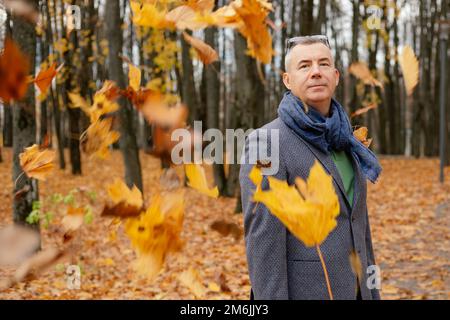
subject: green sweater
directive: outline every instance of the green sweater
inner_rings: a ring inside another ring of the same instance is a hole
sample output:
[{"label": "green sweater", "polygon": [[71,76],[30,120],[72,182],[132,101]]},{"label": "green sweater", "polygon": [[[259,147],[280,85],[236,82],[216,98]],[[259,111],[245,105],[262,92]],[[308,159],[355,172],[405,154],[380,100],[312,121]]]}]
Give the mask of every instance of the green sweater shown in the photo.
[{"label": "green sweater", "polygon": [[332,158],[339,172],[348,198],[351,206],[353,207],[354,181],[354,171],[349,156],[343,151],[332,151]]}]

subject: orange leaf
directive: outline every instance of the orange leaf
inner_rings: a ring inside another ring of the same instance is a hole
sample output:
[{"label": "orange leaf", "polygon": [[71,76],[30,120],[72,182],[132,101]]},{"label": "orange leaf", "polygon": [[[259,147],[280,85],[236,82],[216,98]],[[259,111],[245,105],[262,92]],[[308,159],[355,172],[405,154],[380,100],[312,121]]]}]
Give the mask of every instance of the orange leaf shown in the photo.
[{"label": "orange leaf", "polygon": [[206,65],[207,65],[219,60],[217,52],[210,46],[201,40],[197,38],[195,38],[191,36],[185,32],[183,32],[184,39],[195,49],[201,61]]},{"label": "orange leaf", "polygon": [[30,65],[28,58],[24,55],[16,44],[8,37],[5,42],[5,47],[3,52],[0,56],[0,98],[5,102],[9,102],[13,99],[18,100],[22,99],[26,94],[28,86],[28,76]]},{"label": "orange leaf", "polygon": [[374,103],[372,103],[365,107],[361,108],[357,110],[351,114],[351,118],[361,115],[369,111],[370,110],[378,107],[378,105]]},{"label": "orange leaf", "polygon": [[146,120],[150,123],[172,128],[182,126],[186,121],[188,115],[188,111],[187,107],[183,104],[178,104],[172,107],[168,106],[162,99],[157,96],[153,96],[149,99],[147,99],[141,110],[140,110],[144,116]]},{"label": "orange leaf", "polygon": [[42,95],[46,95],[49,87],[50,86],[53,79],[56,75],[58,71],[59,69],[60,71],[62,64],[58,69],[57,71],[56,66],[56,62],[52,64],[52,66],[47,69],[43,70],[40,71],[38,75],[35,79],[34,81],[36,85],[40,90]]},{"label": "orange leaf", "polygon": [[372,141],[372,139],[367,139],[368,131],[367,127],[361,127],[353,132],[353,134],[357,140],[358,139],[361,142],[367,147],[369,147]]},{"label": "orange leaf", "polygon": [[383,86],[381,82],[379,80],[375,79],[368,67],[366,63],[362,62],[355,62],[351,64],[349,68],[349,72],[355,76],[357,78],[361,80],[366,84],[373,86],[378,86],[382,88]]}]

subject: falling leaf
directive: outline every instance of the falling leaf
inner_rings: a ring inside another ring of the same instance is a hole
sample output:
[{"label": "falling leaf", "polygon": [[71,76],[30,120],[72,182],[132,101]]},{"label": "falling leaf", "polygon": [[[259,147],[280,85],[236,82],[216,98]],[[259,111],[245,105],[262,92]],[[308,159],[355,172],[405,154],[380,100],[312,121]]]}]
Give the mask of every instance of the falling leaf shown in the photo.
[{"label": "falling leaf", "polygon": [[188,29],[195,30],[202,29],[208,26],[208,24],[197,19],[197,14],[194,9],[187,5],[182,5],[173,9],[166,14],[165,19],[169,22],[173,24],[177,29],[181,30]]},{"label": "falling leaf", "polygon": [[198,12],[207,12],[205,13],[211,12],[214,8],[215,4],[215,0],[188,0],[186,4],[186,5],[190,7],[194,10]]},{"label": "falling leaf", "polygon": [[372,103],[365,107],[361,108],[357,110],[351,114],[351,118],[364,114],[370,110],[373,109],[377,108],[379,106],[375,103]]},{"label": "falling leaf", "polygon": [[207,292],[207,288],[203,285],[202,280],[197,270],[191,267],[188,270],[184,271],[180,274],[178,278],[181,283],[185,286],[194,294],[196,298],[204,298]]},{"label": "falling leaf", "polygon": [[312,167],[308,178],[306,182],[299,178],[296,179],[295,186],[289,186],[286,181],[282,181],[270,176],[268,177],[270,188],[268,191],[262,191],[261,188],[257,188],[253,197],[255,202],[262,202],[289,230],[294,235],[304,243],[308,247],[320,245],[337,225],[336,218],[339,214],[339,202],[332,183],[332,177],[328,175],[319,163],[316,160]]},{"label": "falling leaf", "polygon": [[112,101],[116,100],[119,96],[120,95],[120,91],[115,82],[110,80],[106,80],[103,85],[102,88],[97,91],[96,94],[105,96],[106,100]]},{"label": "falling leaf", "polygon": [[112,201],[116,203],[124,202],[132,206],[140,208],[143,206],[143,197],[141,192],[135,185],[130,189],[123,181],[119,179],[115,179],[114,183],[108,186],[108,194]]},{"label": "falling leaf", "polygon": [[129,74],[128,72],[129,81],[129,85],[133,90],[138,91],[140,87],[141,79],[141,70],[137,67],[130,63],[128,64],[129,68]]},{"label": "falling leaf", "polygon": [[360,128],[354,131],[353,134],[357,140],[361,142],[368,148],[370,145],[372,141],[372,139],[368,139],[367,137],[368,135],[368,131],[367,127],[360,127]]},{"label": "falling leaf", "polygon": [[355,76],[357,78],[363,81],[363,83],[373,86],[378,86],[382,88],[383,86],[381,82],[379,80],[375,79],[365,62],[355,62],[351,64],[349,68],[349,72]]},{"label": "falling leaf", "polygon": [[107,216],[123,218],[135,217],[139,216],[142,212],[143,208],[143,199],[141,191],[135,186],[130,189],[122,180],[116,179],[114,183],[108,186],[108,194],[113,203],[112,205],[106,204],[100,216]]},{"label": "falling leaf", "polygon": [[52,81],[59,71],[63,65],[61,65],[57,70],[56,66],[56,62],[55,62],[48,68],[40,71],[34,81],[36,85],[44,96],[47,94],[48,89],[50,86]]},{"label": "falling leaf", "polygon": [[185,170],[188,181],[188,185],[194,189],[204,194],[214,198],[217,198],[219,194],[218,187],[209,188],[208,185],[204,169],[201,165],[197,164],[185,164]]},{"label": "falling leaf", "polygon": [[24,152],[19,155],[20,164],[25,174],[30,178],[34,178],[40,180],[45,181],[47,176],[51,171],[54,167],[54,160],[56,155],[55,151],[47,149],[40,148],[36,143],[30,147],[25,148]]},{"label": "falling leaf", "polygon": [[2,0],[2,4],[9,12],[15,16],[21,17],[24,18],[30,22],[35,24],[39,22],[39,17],[40,17],[39,13],[34,6],[30,4],[30,3],[23,0]]},{"label": "falling leaf", "polygon": [[83,225],[85,213],[85,208],[81,207],[75,207],[69,206],[67,210],[67,212],[61,222],[66,232],[67,233],[71,233],[77,230]]},{"label": "falling leaf", "polygon": [[105,159],[109,157],[109,146],[119,140],[120,135],[117,131],[111,130],[112,122],[112,118],[108,118],[103,120],[98,120],[91,124],[88,128],[82,135],[80,139],[81,148],[83,152],[90,156],[95,156],[101,159]]},{"label": "falling leaf", "polygon": [[38,249],[40,244],[40,238],[39,233],[35,230],[17,225],[10,225],[0,229],[0,266],[11,265],[16,265],[21,263]]},{"label": "falling leaf", "polygon": [[15,100],[20,100],[25,96],[28,86],[28,76],[30,65],[28,58],[21,51],[17,45],[8,37],[5,42],[5,46],[3,52],[0,56],[0,99],[7,103],[14,99]]},{"label": "falling leaf", "polygon": [[240,240],[243,234],[243,232],[242,228],[235,223],[224,221],[226,220],[216,220],[210,225],[211,229],[216,231],[220,233],[221,235],[225,237],[231,234],[236,241]]},{"label": "falling leaf", "polygon": [[135,269],[141,274],[146,275],[150,281],[155,278],[163,266],[167,254],[179,251],[183,247],[183,242],[180,238],[184,216],[184,193],[182,189],[181,191],[167,193],[163,195],[157,194],[151,199],[149,208],[137,218],[131,218],[126,221],[125,226],[125,231],[137,253],[138,257],[134,264]]},{"label": "falling leaf", "polygon": [[78,107],[90,117],[91,124],[95,123],[98,120],[103,116],[107,114],[112,113],[118,110],[119,106],[114,100],[118,94],[118,90],[114,83],[110,81],[105,81],[103,87],[95,93],[93,103],[90,107],[86,100],[77,93],[69,93],[69,97],[72,103],[71,107],[78,108]]},{"label": "falling leaf", "polygon": [[151,3],[147,3],[141,4],[136,1],[130,1],[130,5],[133,15],[133,23],[138,26],[155,28],[156,29],[166,28],[170,28],[173,24],[165,18],[167,11],[165,10],[159,10],[155,5]]},{"label": "falling leaf", "polygon": [[140,110],[145,118],[149,123],[156,124],[161,126],[173,128],[182,126],[186,122],[188,114],[188,108],[183,104],[178,104],[174,106],[168,106],[165,102],[162,97],[153,97],[155,98],[148,99]]},{"label": "falling leaf", "polygon": [[207,65],[219,60],[217,52],[210,46],[201,40],[197,38],[195,38],[191,36],[185,32],[183,32],[184,39],[195,49],[201,61],[206,65]]},{"label": "falling leaf", "polygon": [[88,103],[80,94],[73,92],[68,92],[69,99],[71,100],[71,104],[70,107],[77,108],[81,108],[83,112],[84,112],[88,115],[90,115],[90,107]]},{"label": "falling leaf", "polygon": [[413,50],[410,46],[406,46],[403,50],[399,58],[399,63],[402,70],[407,94],[409,96],[412,94],[414,89],[418,83],[419,79],[419,63],[415,55]]},{"label": "falling leaf", "polygon": [[230,7],[231,5],[242,22],[242,23],[238,29],[241,34],[246,38],[247,42],[248,54],[263,63],[266,64],[270,63],[274,54],[272,43],[272,38],[269,32],[266,21],[268,15],[270,11],[273,11],[272,4],[264,0],[237,0],[230,3]]}]

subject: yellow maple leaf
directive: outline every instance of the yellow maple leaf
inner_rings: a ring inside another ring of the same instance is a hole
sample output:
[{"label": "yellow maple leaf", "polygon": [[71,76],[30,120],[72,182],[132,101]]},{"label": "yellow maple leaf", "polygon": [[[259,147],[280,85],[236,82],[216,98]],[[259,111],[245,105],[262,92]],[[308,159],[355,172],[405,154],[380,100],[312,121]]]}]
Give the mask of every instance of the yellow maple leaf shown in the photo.
[{"label": "yellow maple leaf", "polygon": [[268,27],[266,22],[269,12],[273,10],[272,5],[268,2],[264,0],[235,0],[230,4],[236,12],[242,22],[238,29],[241,34],[246,38],[247,42],[248,54],[263,63],[268,64],[271,60],[274,53],[272,46],[272,38],[269,32]]},{"label": "yellow maple leaf", "polygon": [[45,149],[36,144],[35,144],[25,149],[23,153],[19,154],[19,158],[22,169],[26,175],[30,178],[34,178],[40,180],[45,181],[47,176],[51,171],[54,167],[54,161],[56,154],[54,150]]},{"label": "yellow maple leaf", "polygon": [[413,50],[410,46],[406,46],[403,50],[399,58],[399,63],[402,70],[407,94],[409,96],[412,94],[414,89],[418,83],[419,79],[419,64],[418,60],[415,55]]},{"label": "yellow maple leaf", "polygon": [[133,90],[138,91],[140,87],[141,79],[141,70],[137,67],[130,63],[129,64],[129,71],[128,75],[129,79],[129,85]]},{"label": "yellow maple leaf", "polygon": [[201,165],[197,164],[185,164],[185,172],[188,179],[188,185],[194,189],[204,194],[214,198],[217,198],[219,194],[218,187],[209,188],[208,185],[204,169]]},{"label": "yellow maple leaf", "polygon": [[108,194],[111,199],[115,204],[119,203],[123,201],[130,205],[140,208],[143,206],[143,197],[141,192],[134,184],[131,189],[120,179],[115,179],[114,183],[109,185],[107,189]]},{"label": "yellow maple leaf", "polygon": [[111,130],[112,122],[112,118],[106,118],[108,119],[98,120],[92,123],[84,133],[80,137],[81,148],[87,155],[91,156],[95,156],[101,159],[105,159],[109,157],[109,146],[119,140],[120,136],[119,132]]},{"label": "yellow maple leaf", "polygon": [[306,182],[299,178],[295,180],[296,185],[289,186],[286,181],[282,181],[270,176],[268,178],[270,186],[270,190],[264,191],[258,188],[255,192],[253,198],[255,202],[262,202],[291,232],[307,246],[311,247],[320,245],[337,225],[336,218],[339,213],[339,202],[332,183],[332,177],[327,174],[317,160],[311,169],[310,174]]},{"label": "yellow maple leaf", "polygon": [[161,10],[157,8],[155,4],[149,3],[145,3],[141,4],[135,1],[131,1],[130,4],[133,15],[133,23],[138,26],[156,28],[169,28],[175,26],[172,22],[165,19],[168,10]]},{"label": "yellow maple leaf", "polygon": [[137,253],[138,258],[134,264],[135,269],[140,273],[146,275],[150,280],[155,278],[163,266],[166,257],[168,253],[177,252],[182,248],[183,242],[180,238],[184,216],[184,193],[182,189],[178,191],[163,194],[158,194],[152,197],[149,208],[138,217],[127,219],[125,226],[125,231]]},{"label": "yellow maple leaf", "polygon": [[116,102],[112,101],[115,96],[111,91],[114,91],[113,84],[111,81],[105,81],[102,88],[95,93],[94,97],[94,101],[90,107],[89,104],[79,93],[73,92],[69,92],[69,97],[72,103],[70,107],[75,108],[81,108],[81,110],[89,116],[91,123],[93,123],[100,119],[101,116],[105,114],[114,112],[118,110],[119,106]]}]

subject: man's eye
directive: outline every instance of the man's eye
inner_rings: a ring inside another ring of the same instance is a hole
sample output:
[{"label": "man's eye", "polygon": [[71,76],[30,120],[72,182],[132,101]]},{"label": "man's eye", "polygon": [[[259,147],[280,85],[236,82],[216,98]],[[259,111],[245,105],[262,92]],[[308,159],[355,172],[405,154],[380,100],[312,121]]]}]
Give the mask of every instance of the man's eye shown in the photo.
[{"label": "man's eye", "polygon": [[329,66],[329,64],[327,63],[322,63],[319,65],[324,66]]},{"label": "man's eye", "polygon": [[307,65],[302,65],[298,68],[301,69],[307,68]]}]

